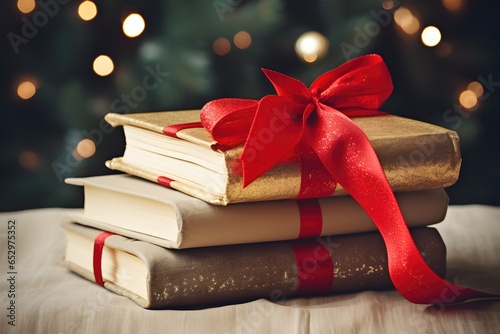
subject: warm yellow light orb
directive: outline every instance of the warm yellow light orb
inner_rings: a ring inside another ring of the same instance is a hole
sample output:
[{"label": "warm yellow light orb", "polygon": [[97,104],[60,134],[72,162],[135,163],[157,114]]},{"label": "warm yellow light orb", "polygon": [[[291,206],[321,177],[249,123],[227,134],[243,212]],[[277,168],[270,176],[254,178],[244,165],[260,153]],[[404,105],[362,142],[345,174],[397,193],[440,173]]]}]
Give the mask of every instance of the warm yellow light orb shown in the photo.
[{"label": "warm yellow light orb", "polygon": [[437,27],[433,26],[428,26],[422,31],[421,38],[423,44],[429,47],[433,47],[437,45],[438,45],[441,40],[441,33],[439,29]]},{"label": "warm yellow light orb", "polygon": [[478,98],[482,96],[484,93],[484,89],[482,85],[482,84],[477,81],[474,81],[468,84],[467,89],[473,92]]},{"label": "warm yellow light orb", "polygon": [[220,38],[216,39],[213,43],[213,50],[217,55],[222,56],[223,56],[230,52],[231,48],[231,47],[230,41],[225,38]]},{"label": "warm yellow light orb", "polygon": [[412,19],[413,15],[409,9],[405,7],[400,7],[394,11],[394,19],[397,25],[401,26],[410,23]]},{"label": "warm yellow light orb", "polygon": [[235,35],[233,41],[236,47],[240,49],[244,49],[249,47],[250,46],[252,41],[251,37],[249,33],[245,31],[241,31],[236,34]]},{"label": "warm yellow light orb", "polygon": [[460,94],[459,99],[460,104],[465,108],[469,109],[475,107],[478,101],[476,94],[473,91],[469,90],[465,90]]},{"label": "warm yellow light orb", "polygon": [[392,0],[386,0],[382,2],[382,7],[387,10],[389,10],[393,8],[394,8],[394,1]]},{"label": "warm yellow light orb", "polygon": [[88,139],[82,139],[77,145],[73,153],[74,158],[78,160],[79,160],[91,157],[96,152],[96,148],[95,144],[92,140]]},{"label": "warm yellow light orb", "polygon": [[93,71],[100,76],[106,76],[112,73],[114,69],[114,65],[113,62],[109,56],[104,55],[100,55],[94,60],[93,65]]},{"label": "warm yellow light orb", "polygon": [[412,16],[412,20],[408,23],[401,26],[401,29],[406,33],[410,35],[417,33],[420,28],[420,23],[418,19],[414,16]]},{"label": "warm yellow light orb", "polygon": [[29,99],[35,95],[36,91],[36,87],[34,83],[30,81],[25,81],[21,83],[20,83],[17,89],[17,93],[20,98],[25,100]]},{"label": "warm yellow light orb", "polygon": [[409,9],[404,7],[399,7],[394,13],[394,19],[397,25],[406,33],[410,35],[417,33],[420,28],[420,23],[417,17],[415,17]]},{"label": "warm yellow light orb", "polygon": [[131,14],[124,20],[122,28],[124,33],[127,37],[133,38],[138,36],[144,31],[145,27],[145,22],[142,16],[136,13],[132,13],[134,14]]},{"label": "warm yellow light orb", "polygon": [[33,11],[35,7],[35,1],[33,0],[18,0],[17,5],[18,10],[23,13],[26,14],[27,14]]},{"label": "warm yellow light orb", "polygon": [[79,5],[78,10],[78,14],[83,21],[88,21],[93,19],[97,14],[97,8],[94,2],[90,1],[84,1]]},{"label": "warm yellow light orb", "polygon": [[328,50],[329,42],[327,38],[318,32],[314,31],[310,31],[300,35],[295,44],[295,51],[298,56],[302,59],[307,62],[313,62],[325,56]]},{"label": "warm yellow light orb", "polygon": [[462,0],[442,0],[444,7],[450,11],[457,11],[461,8],[463,4]]}]

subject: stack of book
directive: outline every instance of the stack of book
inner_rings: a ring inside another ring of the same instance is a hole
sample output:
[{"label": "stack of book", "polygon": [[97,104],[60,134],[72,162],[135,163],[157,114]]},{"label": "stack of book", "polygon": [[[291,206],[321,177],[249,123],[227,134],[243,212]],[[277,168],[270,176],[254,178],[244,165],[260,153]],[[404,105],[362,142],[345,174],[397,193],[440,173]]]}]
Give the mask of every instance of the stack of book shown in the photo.
[{"label": "stack of book", "polygon": [[[67,183],[82,186],[85,194],[84,213],[70,217],[64,226],[68,240],[65,261],[71,270],[93,281],[103,280],[107,289],[126,296],[144,308],[162,308],[192,305],[231,303],[261,298],[280,300],[294,296],[349,292],[391,288],[385,245],[373,222],[361,207],[339,185],[331,196],[297,200],[301,179],[299,162],[291,156],[243,189],[237,162],[243,146],[231,148],[220,147],[199,123],[200,110],[127,114],[108,114],[105,119],[114,127],[123,126],[126,144],[123,156],[107,162],[107,167],[123,173],[111,175],[66,179]],[[445,275],[446,248],[438,232],[430,226],[443,220],[449,204],[444,188],[457,181],[461,161],[457,134],[451,130],[397,116],[387,115],[382,117],[358,117],[352,119],[367,135],[377,154],[416,244],[426,262],[440,277]],[[102,253],[98,254],[99,278],[96,274],[95,242],[104,230],[114,233],[105,239]]]}]

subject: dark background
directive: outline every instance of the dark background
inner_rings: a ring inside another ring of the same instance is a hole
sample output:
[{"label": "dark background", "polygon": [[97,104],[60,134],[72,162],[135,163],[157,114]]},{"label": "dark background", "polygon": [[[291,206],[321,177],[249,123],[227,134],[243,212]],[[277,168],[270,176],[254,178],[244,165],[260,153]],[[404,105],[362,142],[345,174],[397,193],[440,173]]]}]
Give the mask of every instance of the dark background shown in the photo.
[{"label": "dark background", "polygon": [[[128,112],[191,109],[198,109],[210,100],[223,97],[259,98],[274,91],[259,68],[273,69],[294,77],[309,85],[316,76],[343,63],[346,59],[370,53],[379,53],[385,60],[393,77],[395,90],[382,109],[391,113],[432,123],[457,131],[460,136],[463,162],[459,181],[448,189],[451,204],[479,203],[499,206],[500,158],[498,146],[500,92],[498,3],[491,1],[454,0],[458,10],[446,9],[446,1],[276,1],[242,1],[232,0],[200,1],[95,1],[99,12],[93,20],[84,21],[76,14],[81,1],[59,0],[41,0],[31,13],[23,14],[17,9],[15,0],[3,5],[0,26],[3,34],[1,72],[2,107],[0,117],[0,211],[45,207],[82,207],[84,198],[80,188],[64,184],[63,179],[110,173],[103,164],[106,160],[122,154],[124,142],[121,130],[102,130],[102,117],[119,105],[115,102],[139,85],[150,69],[158,68],[169,75],[142,100],[129,108]],[[294,45],[298,37],[306,31],[318,31],[329,40],[326,56],[311,63],[304,62],[295,52]],[[413,35],[405,34],[391,16],[400,7],[407,7],[420,22],[420,29]],[[122,31],[122,20],[133,11],[139,13],[145,18],[146,30],[137,38],[127,38]],[[483,82],[484,94],[472,110],[460,107],[459,96],[473,80]],[[100,77],[92,70],[92,62],[101,53],[113,58],[115,68],[110,76]],[[437,26],[442,34],[442,41],[433,48],[422,45],[419,32],[427,25]],[[95,141],[96,153],[86,159],[76,160],[70,154],[84,137]],[[27,101],[16,94],[17,86],[27,78],[37,84],[36,94]],[[232,37],[242,29],[251,35],[253,43],[246,49],[235,48]],[[24,38],[23,27],[34,20],[41,20],[36,32],[16,46],[12,39],[15,34]],[[232,44],[230,52],[220,57],[213,50],[213,42],[222,36]],[[377,21],[382,12],[389,13],[387,21]],[[347,57],[341,46],[352,46]]]}]

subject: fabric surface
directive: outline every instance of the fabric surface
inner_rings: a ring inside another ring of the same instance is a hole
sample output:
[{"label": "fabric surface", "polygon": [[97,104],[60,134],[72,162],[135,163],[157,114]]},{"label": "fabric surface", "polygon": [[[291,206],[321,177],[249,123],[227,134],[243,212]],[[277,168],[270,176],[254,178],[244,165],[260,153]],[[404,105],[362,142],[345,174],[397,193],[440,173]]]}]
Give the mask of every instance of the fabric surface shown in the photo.
[{"label": "fabric surface", "polygon": [[[76,209],[40,209],[0,214],[0,266],[3,278],[0,282],[0,333],[138,333],[168,332],[183,333],[427,333],[500,333],[500,301],[476,301],[445,307],[441,305],[418,305],[408,302],[394,290],[379,292],[368,291],[359,293],[309,298],[299,298],[273,301],[262,299],[242,304],[222,306],[200,309],[155,311],[143,309],[126,298],[108,291],[72,273],[61,264],[66,242],[60,225],[66,214],[81,212]],[[451,206],[444,222],[433,226],[440,231],[448,250],[448,281],[489,292],[500,293],[500,208],[477,205]],[[8,233],[9,221],[15,220],[15,252],[14,275],[9,275],[8,250],[8,237],[14,233]],[[9,325],[8,308],[14,300],[15,308],[15,326]],[[451,298],[460,291],[448,291],[446,297]],[[11,276],[15,276],[15,288],[8,280]],[[15,297],[8,293],[13,289]]]}]

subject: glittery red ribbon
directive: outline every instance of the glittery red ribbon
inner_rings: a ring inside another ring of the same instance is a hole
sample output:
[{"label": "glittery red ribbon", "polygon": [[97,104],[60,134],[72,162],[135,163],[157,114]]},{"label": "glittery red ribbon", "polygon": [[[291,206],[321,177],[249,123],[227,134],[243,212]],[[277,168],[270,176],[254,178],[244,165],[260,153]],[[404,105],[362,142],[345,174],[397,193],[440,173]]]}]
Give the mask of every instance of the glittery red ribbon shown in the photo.
[{"label": "glittery red ribbon", "polygon": [[115,234],[111,232],[102,232],[96,236],[94,241],[93,254],[93,267],[95,282],[99,285],[104,287],[104,283],[102,273],[102,255],[105,241],[109,236]]},{"label": "glittery red ribbon", "polygon": [[[320,76],[307,88],[302,82],[274,71],[263,70],[278,94],[266,96],[258,101],[243,99],[219,99],[207,103],[201,110],[201,122],[217,142],[227,146],[232,146],[246,142],[240,158],[243,175],[243,186],[248,185],[294,151],[298,153],[303,166],[309,164],[309,159],[321,161],[321,168],[309,175],[312,180],[305,180],[308,195],[315,195],[314,188],[307,185],[314,184],[315,175],[327,175],[331,183],[339,183],[365,209],[379,229],[387,248],[389,272],[394,286],[404,297],[413,302],[426,304],[460,302],[473,298],[494,297],[493,295],[455,285],[442,279],[426,264],[414,243],[377,156],[366,135],[349,117],[383,115],[378,109],[391,93],[393,88],[389,71],[379,55],[367,55],[347,62],[339,67]],[[452,289],[461,292],[452,300],[443,298],[444,293]],[[321,187],[316,196],[325,195],[325,189]]]},{"label": "glittery red ribbon", "polygon": [[324,293],[332,290],[334,268],[331,257],[326,247],[315,240],[310,239],[293,245],[292,247],[295,256],[297,267],[297,275],[298,283],[295,293],[299,295],[302,294],[309,294]]}]

